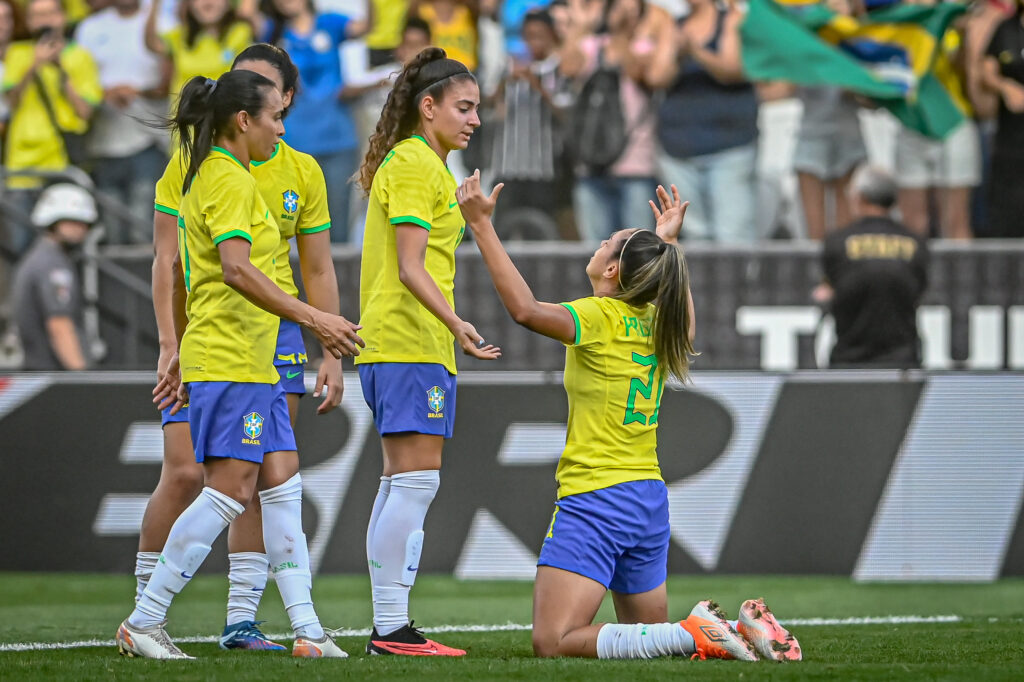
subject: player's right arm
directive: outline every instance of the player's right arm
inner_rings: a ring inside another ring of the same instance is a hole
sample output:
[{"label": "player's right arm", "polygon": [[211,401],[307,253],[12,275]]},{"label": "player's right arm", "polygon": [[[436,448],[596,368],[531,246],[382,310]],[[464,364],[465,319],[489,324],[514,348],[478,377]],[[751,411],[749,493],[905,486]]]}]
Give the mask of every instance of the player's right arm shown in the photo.
[{"label": "player's right arm", "polygon": [[565,344],[573,344],[576,339],[576,326],[571,312],[561,305],[537,301],[532,291],[504,249],[494,229],[491,218],[497,198],[503,186],[499,183],[489,197],[482,192],[480,185],[480,174],[478,169],[472,177],[466,179],[456,194],[462,213],[470,228],[502,302],[515,321],[530,330],[558,340]]}]

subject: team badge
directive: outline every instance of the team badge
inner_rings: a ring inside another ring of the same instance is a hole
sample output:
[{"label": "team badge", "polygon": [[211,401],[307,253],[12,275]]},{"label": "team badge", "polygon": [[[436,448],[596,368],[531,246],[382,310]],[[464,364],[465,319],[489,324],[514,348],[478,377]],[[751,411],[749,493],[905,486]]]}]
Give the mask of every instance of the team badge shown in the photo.
[{"label": "team badge", "polygon": [[428,405],[431,411],[435,414],[439,414],[444,411],[445,399],[445,391],[438,386],[434,386],[427,391]]},{"label": "team badge", "polygon": [[293,190],[289,189],[283,193],[283,205],[285,210],[289,213],[295,213],[298,207],[299,195]]},{"label": "team badge", "polygon": [[243,429],[244,433],[248,439],[253,440],[259,438],[262,432],[264,422],[264,418],[256,412],[252,412],[243,417]]}]

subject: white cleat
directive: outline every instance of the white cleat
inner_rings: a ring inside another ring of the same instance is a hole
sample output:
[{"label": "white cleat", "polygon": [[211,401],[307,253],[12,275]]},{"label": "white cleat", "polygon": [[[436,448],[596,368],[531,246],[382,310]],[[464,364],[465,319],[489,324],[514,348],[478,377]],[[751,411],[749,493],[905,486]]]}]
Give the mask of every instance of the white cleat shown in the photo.
[{"label": "white cleat", "polygon": [[682,626],[693,636],[696,650],[694,657],[749,661],[759,660],[754,650],[729,624],[725,615],[714,601],[706,600],[700,602],[695,606],[686,620],[682,621]]},{"label": "white cleat", "polygon": [[324,634],[323,638],[317,640],[301,637],[296,638],[294,642],[292,654],[293,657],[314,658],[347,658],[348,654],[338,646],[328,634]]},{"label": "white cleat", "polygon": [[781,626],[762,599],[744,601],[740,609],[737,630],[755,649],[762,658],[781,662],[802,660],[801,648],[795,637]]},{"label": "white cleat", "polygon": [[165,621],[151,628],[144,629],[133,627],[126,620],[119,626],[115,639],[119,652],[123,656],[170,660],[194,660],[195,657],[186,654],[175,645],[164,629]]}]

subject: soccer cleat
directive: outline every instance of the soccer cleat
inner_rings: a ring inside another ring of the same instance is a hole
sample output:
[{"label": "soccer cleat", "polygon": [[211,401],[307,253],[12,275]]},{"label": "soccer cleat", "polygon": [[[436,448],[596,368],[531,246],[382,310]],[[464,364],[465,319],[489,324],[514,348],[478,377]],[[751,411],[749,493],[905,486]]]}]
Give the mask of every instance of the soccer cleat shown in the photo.
[{"label": "soccer cleat", "polygon": [[261,632],[258,625],[264,621],[243,621],[230,625],[226,625],[219,642],[220,648],[227,650],[234,649],[285,651],[286,647],[270,640]]},{"label": "soccer cleat", "polygon": [[737,630],[754,648],[762,658],[777,661],[801,661],[802,655],[800,645],[794,636],[781,626],[762,599],[744,601],[740,609]]},{"label": "soccer cleat", "polygon": [[151,628],[144,629],[133,627],[125,619],[119,627],[115,639],[121,656],[160,659],[194,660],[193,656],[187,655],[176,646],[164,630],[165,621]]},{"label": "soccer cleat", "polygon": [[424,637],[421,630],[413,626],[413,621],[409,624],[385,636],[380,636],[374,626],[369,642],[366,647],[367,654],[374,655],[440,656],[460,657],[467,653],[463,650],[449,647]]},{"label": "soccer cleat", "polygon": [[680,623],[694,639],[696,651],[693,657],[728,659],[747,661],[754,661],[758,660],[754,650],[729,624],[724,614],[715,602],[708,600],[697,603],[686,620]]},{"label": "soccer cleat", "polygon": [[297,637],[294,642],[292,653],[292,657],[315,658],[347,658],[348,654],[338,646],[327,633],[320,639],[313,639],[302,637]]}]

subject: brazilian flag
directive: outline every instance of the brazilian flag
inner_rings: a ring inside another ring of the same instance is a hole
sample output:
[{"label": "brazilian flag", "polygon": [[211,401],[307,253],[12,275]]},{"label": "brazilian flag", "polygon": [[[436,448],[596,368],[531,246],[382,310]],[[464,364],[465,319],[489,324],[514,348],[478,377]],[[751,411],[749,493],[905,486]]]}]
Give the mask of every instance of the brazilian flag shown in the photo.
[{"label": "brazilian flag", "polygon": [[950,23],[966,10],[962,4],[944,3],[930,6],[895,3],[884,5],[859,18],[835,13],[817,0],[750,0],[748,13],[741,28],[743,66],[750,80],[782,80],[804,85],[834,85],[868,97],[892,112],[904,125],[929,137],[941,139],[963,121],[967,110],[954,71],[942,46]]}]

